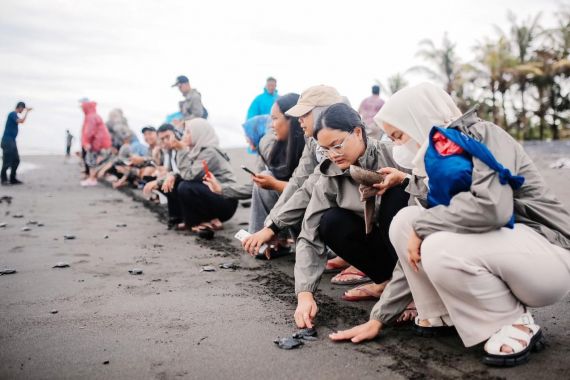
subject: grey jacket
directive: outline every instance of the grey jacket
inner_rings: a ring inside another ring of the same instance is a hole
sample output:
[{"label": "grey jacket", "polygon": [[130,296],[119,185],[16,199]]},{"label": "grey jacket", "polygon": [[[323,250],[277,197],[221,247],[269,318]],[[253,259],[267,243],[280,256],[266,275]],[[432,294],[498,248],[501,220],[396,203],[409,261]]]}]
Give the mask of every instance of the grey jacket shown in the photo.
[{"label": "grey jacket", "polygon": [[183,120],[190,120],[199,117],[203,117],[204,113],[204,110],[201,98],[201,94],[195,89],[191,89],[185,96],[184,100],[179,102],[180,111],[183,115]]},{"label": "grey jacket", "polygon": [[[453,198],[453,202],[447,207],[438,206],[425,211],[422,216],[414,223],[414,230],[423,238],[437,231],[452,231],[460,233],[480,233],[503,227],[514,212],[516,223],[523,223],[534,229],[551,243],[566,249],[570,249],[570,216],[567,210],[555,197],[547,186],[539,172],[523,148],[509,135],[494,124],[480,120],[475,113],[468,113],[449,126],[458,128],[463,132],[485,144],[499,162],[515,174],[525,176],[525,181],[522,187],[514,192],[510,186],[500,184],[497,173],[475,158],[471,191],[458,194]],[[398,263],[391,279],[378,302],[372,310],[370,319],[378,320],[387,325],[392,324],[412,300],[411,292],[400,263]],[[425,199],[427,194],[427,187],[423,193],[419,191],[415,196]]]},{"label": "grey jacket", "polygon": [[[295,289],[296,293],[305,291],[314,292],[317,286],[326,264],[325,246],[318,233],[321,218],[324,212],[333,207],[337,207],[349,210],[364,218],[364,204],[360,199],[359,185],[349,176],[348,171],[343,171],[333,164],[330,160],[326,159],[318,166],[316,171],[319,175],[306,210],[296,248],[295,279]],[[392,158],[392,143],[369,139],[364,154],[359,158],[358,163],[362,167],[375,170],[384,167],[393,167],[400,168]]]},{"label": "grey jacket", "polygon": [[[202,161],[206,161],[210,171],[222,185],[231,184],[235,183],[236,179],[226,154],[214,147],[204,147],[199,153],[196,158],[190,159],[190,149],[187,147],[177,151],[175,160],[179,171],[178,175],[181,179],[190,181],[193,180],[201,180],[205,174]],[[168,162],[170,172],[172,169]],[[159,187],[163,184],[159,181]]]},{"label": "grey jacket", "polygon": [[317,149],[318,145],[313,138],[308,138],[303,152],[298,165],[283,192],[280,196],[278,201],[272,209],[267,218],[266,223],[271,221],[280,229],[295,225],[300,223],[311,198],[314,185],[320,177],[320,172],[315,170],[319,163],[317,156]]}]

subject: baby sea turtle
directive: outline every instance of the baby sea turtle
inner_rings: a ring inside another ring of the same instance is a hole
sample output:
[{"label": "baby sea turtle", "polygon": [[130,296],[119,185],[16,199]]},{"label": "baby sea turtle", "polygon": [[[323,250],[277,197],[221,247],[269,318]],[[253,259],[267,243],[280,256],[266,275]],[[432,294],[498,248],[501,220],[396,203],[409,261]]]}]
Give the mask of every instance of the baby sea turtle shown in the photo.
[{"label": "baby sea turtle", "polygon": [[68,263],[64,262],[59,262],[55,264],[52,268],[67,268],[71,266]]},{"label": "baby sea turtle", "polygon": [[15,214],[14,213],[13,218],[23,218],[24,215],[22,214]]},{"label": "baby sea turtle", "polygon": [[143,274],[143,270],[139,268],[134,268],[128,271],[131,275],[139,275]]},{"label": "baby sea turtle", "polygon": [[279,337],[273,341],[274,343],[278,345],[279,348],[288,350],[296,348],[301,346],[304,343],[300,340],[292,337],[288,337],[280,338]]},{"label": "baby sea turtle", "polygon": [[4,223],[0,223],[0,228],[5,228],[7,225],[7,223],[3,222]]},{"label": "baby sea turtle", "polygon": [[355,165],[350,165],[349,172],[352,178],[358,183],[367,186],[371,186],[382,182],[384,177],[383,175],[375,171],[363,168]]},{"label": "baby sea turtle", "polygon": [[4,275],[15,274],[17,271],[14,269],[9,268],[5,268],[0,270],[0,275]]},{"label": "baby sea turtle", "polygon": [[37,225],[36,223],[37,227],[42,227],[45,225],[42,223],[37,223]]},{"label": "baby sea turtle", "polygon": [[116,227],[127,227],[127,224],[121,223],[123,224],[117,224]]},{"label": "baby sea turtle", "polygon": [[38,222],[34,220],[30,220],[26,223],[29,225],[37,225],[38,223]]},{"label": "baby sea turtle", "polygon": [[207,265],[208,266],[203,266],[200,271],[201,272],[214,272],[216,271],[215,267]]},{"label": "baby sea turtle", "polygon": [[235,270],[239,268],[240,267],[236,264],[232,262],[226,262],[228,263],[223,263],[219,265],[220,268],[225,269],[230,269]]},{"label": "baby sea turtle", "polygon": [[64,240],[74,240],[76,238],[75,235],[64,235]]},{"label": "baby sea turtle", "polygon": [[22,226],[21,231],[28,232],[26,231],[31,231],[31,228],[26,226],[27,227],[23,227]]},{"label": "baby sea turtle", "polygon": [[302,329],[292,335],[292,338],[305,340],[306,341],[316,341],[317,339],[317,333],[316,329],[312,328],[305,328],[307,329]]}]

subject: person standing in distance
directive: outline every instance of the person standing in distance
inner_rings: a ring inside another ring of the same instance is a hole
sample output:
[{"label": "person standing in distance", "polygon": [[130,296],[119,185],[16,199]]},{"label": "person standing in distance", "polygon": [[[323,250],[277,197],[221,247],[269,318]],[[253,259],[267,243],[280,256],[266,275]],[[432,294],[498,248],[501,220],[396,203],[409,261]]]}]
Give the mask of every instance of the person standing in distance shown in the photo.
[{"label": "person standing in distance", "polygon": [[[1,172],[1,184],[6,185],[10,184],[15,185],[21,184],[23,183],[16,178],[16,172],[20,162],[19,155],[16,142],[16,138],[18,134],[19,125],[25,122],[28,114],[33,108],[26,108],[25,102],[18,102],[15,110],[9,113],[8,116],[1,142],[1,147],[3,151],[3,162]],[[7,170],[11,169],[9,182],[8,183]],[[22,115],[21,119],[19,115]]]},{"label": "person standing in distance", "polygon": [[[186,76],[182,75],[176,78],[176,82],[171,87],[178,87],[185,99],[179,102],[180,111],[183,115],[183,119],[184,121],[196,118],[202,118],[207,119],[208,114],[207,110],[203,106],[200,92],[190,86],[189,80]],[[175,127],[183,129],[183,125]]]}]

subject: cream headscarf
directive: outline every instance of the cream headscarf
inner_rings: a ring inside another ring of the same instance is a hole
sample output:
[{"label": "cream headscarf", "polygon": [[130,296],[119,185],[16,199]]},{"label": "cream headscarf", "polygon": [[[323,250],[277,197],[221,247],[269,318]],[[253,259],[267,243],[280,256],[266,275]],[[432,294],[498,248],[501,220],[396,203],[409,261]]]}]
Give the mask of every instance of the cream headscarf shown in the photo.
[{"label": "cream headscarf", "polygon": [[195,159],[203,148],[208,147],[219,147],[219,140],[214,129],[208,121],[202,118],[195,118],[185,122],[184,136],[190,134],[190,159]]},{"label": "cream headscarf", "polygon": [[418,85],[402,89],[394,94],[374,117],[374,121],[381,127],[386,123],[402,131],[421,146],[413,161],[415,166],[414,171],[419,175],[425,176],[424,156],[428,145],[428,139],[429,133],[433,126],[446,126],[461,116],[461,112],[452,99],[442,88],[430,83],[423,83]]}]

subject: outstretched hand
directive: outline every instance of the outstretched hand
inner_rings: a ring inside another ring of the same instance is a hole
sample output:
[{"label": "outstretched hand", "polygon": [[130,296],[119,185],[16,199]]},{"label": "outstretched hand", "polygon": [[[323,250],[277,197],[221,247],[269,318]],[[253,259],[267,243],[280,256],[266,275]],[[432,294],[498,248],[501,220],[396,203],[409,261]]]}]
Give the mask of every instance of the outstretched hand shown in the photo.
[{"label": "outstretched hand", "polygon": [[334,341],[340,341],[349,340],[353,343],[362,343],[360,342],[371,340],[378,336],[382,329],[382,322],[375,320],[370,320],[363,324],[354,327],[347,330],[344,330],[329,334],[329,338]]}]

